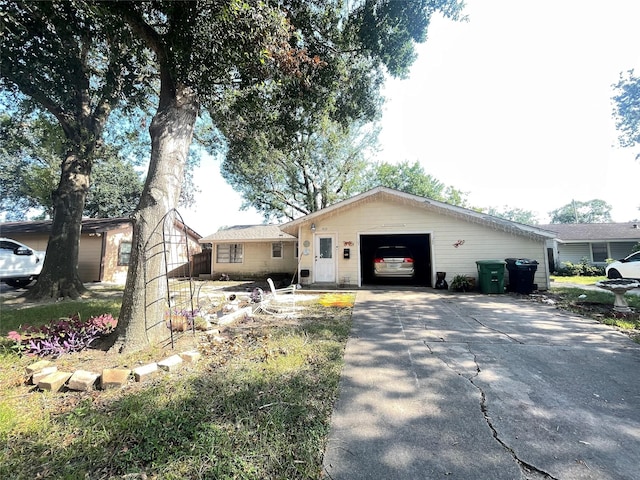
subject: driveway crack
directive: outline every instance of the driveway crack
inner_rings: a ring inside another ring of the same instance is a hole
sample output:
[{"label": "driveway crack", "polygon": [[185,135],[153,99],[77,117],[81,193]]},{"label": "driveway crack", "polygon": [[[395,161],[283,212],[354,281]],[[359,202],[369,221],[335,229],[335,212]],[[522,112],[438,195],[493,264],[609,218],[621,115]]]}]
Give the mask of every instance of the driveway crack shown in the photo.
[{"label": "driveway crack", "polygon": [[524,345],[525,343],[513,337],[507,333],[489,326],[485,324],[473,316],[469,316],[470,318],[482,326],[487,329],[503,335],[509,339],[519,344]]},{"label": "driveway crack", "polygon": [[474,381],[479,375],[481,371],[476,354],[471,350],[471,346],[467,343],[467,350],[472,357],[476,368],[475,374],[467,378],[472,385],[480,392],[480,408],[486,423],[490,429],[493,437],[513,458],[519,466],[525,475],[527,479],[534,480],[542,479],[559,480],[548,473],[520,459],[514,449],[505,443],[500,437],[497,430],[493,424],[490,416],[488,410],[486,394],[480,385]]},{"label": "driveway crack", "polygon": [[556,477],[519,458],[515,450],[501,439],[493,423],[488,411],[487,400],[486,394],[482,387],[475,381],[481,372],[481,369],[476,355],[472,350],[469,342],[465,342],[468,353],[472,356],[475,367],[475,372],[470,376],[465,375],[457,370],[453,365],[446,361],[443,357],[433,350],[426,340],[424,343],[430,353],[437,356],[440,361],[448,368],[458,375],[467,379],[480,394],[480,407],[483,417],[491,432],[493,437],[504,450],[508,452],[520,468],[525,479],[528,480],[558,480]]}]

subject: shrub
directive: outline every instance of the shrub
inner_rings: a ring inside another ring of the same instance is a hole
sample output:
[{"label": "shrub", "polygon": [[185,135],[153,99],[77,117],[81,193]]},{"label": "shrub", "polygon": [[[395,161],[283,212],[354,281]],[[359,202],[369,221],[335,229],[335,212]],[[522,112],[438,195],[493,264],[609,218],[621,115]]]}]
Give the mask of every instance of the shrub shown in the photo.
[{"label": "shrub", "polygon": [[454,291],[460,291],[464,292],[472,290],[472,285],[468,277],[464,275],[455,275],[451,281],[450,288]]},{"label": "shrub", "polygon": [[58,356],[67,353],[76,352],[86,349],[97,339],[113,332],[117,324],[117,320],[110,314],[104,314],[97,317],[92,317],[87,320],[82,320],[78,314],[52,321],[44,325],[38,326],[24,326],[18,331],[9,332],[8,338],[15,343],[14,348],[24,354],[44,357],[50,355]]},{"label": "shrub", "polygon": [[563,262],[561,267],[554,273],[559,276],[599,276],[604,275],[604,267],[593,265],[591,265],[587,259],[583,257],[580,263],[576,264],[569,262]]}]

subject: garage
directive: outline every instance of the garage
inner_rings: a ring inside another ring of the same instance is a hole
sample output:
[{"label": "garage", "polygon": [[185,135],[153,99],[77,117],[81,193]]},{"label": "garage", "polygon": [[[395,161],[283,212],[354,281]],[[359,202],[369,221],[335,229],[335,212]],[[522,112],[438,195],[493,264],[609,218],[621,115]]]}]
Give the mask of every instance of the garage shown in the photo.
[{"label": "garage", "polygon": [[[362,277],[362,285],[396,285],[431,286],[432,277],[430,235],[422,233],[414,233],[412,234],[372,234],[360,235],[360,269]],[[415,273],[413,278],[378,278],[374,276],[374,257],[377,249],[384,246],[398,246],[407,247],[413,255]]]}]

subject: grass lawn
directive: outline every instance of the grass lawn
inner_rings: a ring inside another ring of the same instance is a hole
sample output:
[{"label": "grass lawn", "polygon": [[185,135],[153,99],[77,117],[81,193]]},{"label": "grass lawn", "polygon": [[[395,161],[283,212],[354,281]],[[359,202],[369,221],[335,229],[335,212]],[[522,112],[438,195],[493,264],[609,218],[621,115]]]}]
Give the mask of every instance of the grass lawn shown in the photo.
[{"label": "grass lawn", "polygon": [[[37,391],[24,383],[24,369],[33,359],[21,358],[5,346],[0,354],[0,478],[119,479],[128,474],[145,474],[148,479],[276,479],[321,478],[321,465],[332,408],[336,396],[344,348],[350,329],[354,295],[340,293],[321,297],[309,303],[297,319],[255,318],[229,326],[222,332],[225,342],[203,345],[203,359],[194,366],[184,368],[175,374],[162,374],[142,383],[131,383],[120,390],[50,393]],[[68,314],[69,303],[61,310],[37,311],[37,318]],[[33,324],[33,314],[23,313],[9,323],[16,326],[26,318]]]},{"label": "grass lawn", "polygon": [[555,276],[551,275],[552,284],[568,284],[566,283],[581,285],[592,285],[599,281],[608,279],[604,276],[570,276],[572,277],[564,276]]},{"label": "grass lawn", "polygon": [[[142,383],[131,383],[119,390],[51,393],[41,392],[24,383],[24,369],[33,359],[21,357],[0,341],[0,478],[110,479],[133,478],[166,479],[319,479],[332,408],[336,397],[344,349],[349,334],[354,294],[333,293],[309,301],[295,319],[280,319],[272,316],[258,317],[225,327],[222,333],[225,342],[199,343],[204,358],[194,366],[186,367],[174,374],[162,374]],[[640,328],[639,317],[612,315],[613,296],[610,292],[561,286],[562,281],[556,281],[552,289],[538,297],[552,298],[560,307],[630,331]],[[77,312],[84,317],[108,312],[117,315],[120,299],[91,298],[76,302],[63,302],[51,305],[13,306],[2,305],[2,335],[24,323],[33,324]],[[150,352],[142,352],[135,357],[118,359],[129,367],[159,360]],[[73,354],[57,360],[62,366],[80,362],[74,367],[81,368],[86,357]],[[640,296],[627,295],[628,303],[640,312]],[[93,361],[102,353],[91,353]],[[567,284],[578,282],[575,276]]]},{"label": "grass lawn", "polygon": [[625,299],[634,312],[626,314],[618,313],[613,311],[614,293],[601,289],[585,289],[572,286],[577,285],[590,286],[601,280],[606,280],[606,277],[560,277],[552,276],[552,280],[550,294],[561,308],[592,318],[609,325],[615,326],[628,332],[636,341],[640,341],[640,301],[640,295],[626,294]]}]

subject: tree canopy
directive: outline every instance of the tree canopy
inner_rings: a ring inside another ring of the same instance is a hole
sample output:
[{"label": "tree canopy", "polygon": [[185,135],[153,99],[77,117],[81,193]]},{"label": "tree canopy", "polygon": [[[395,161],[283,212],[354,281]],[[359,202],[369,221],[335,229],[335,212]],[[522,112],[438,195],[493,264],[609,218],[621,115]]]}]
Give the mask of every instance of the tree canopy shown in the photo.
[{"label": "tree canopy", "polygon": [[[614,116],[619,134],[619,141],[621,146],[626,147],[635,147],[640,146],[640,78],[635,73],[633,69],[621,74],[619,81],[614,87],[615,94],[613,98],[614,104]],[[636,159],[640,159],[640,152],[636,155]]]},{"label": "tree canopy", "polygon": [[0,18],[3,44],[0,56],[0,87],[5,92],[20,93],[28,97],[33,104],[52,115],[64,133],[64,153],[60,159],[60,174],[58,183],[52,194],[53,219],[52,230],[42,271],[37,284],[28,292],[31,297],[77,297],[84,289],[77,272],[77,266],[81,221],[89,188],[94,156],[101,140],[105,124],[113,108],[126,98],[130,106],[143,99],[147,92],[145,87],[153,72],[148,71],[145,59],[148,55],[131,36],[118,17],[96,18],[95,4],[78,0],[65,1],[2,1],[2,14]]},{"label": "tree canopy", "polygon": [[382,162],[371,165],[366,174],[365,189],[382,186],[425,197],[459,206],[466,206],[466,199],[467,193],[446,185],[426,172],[418,161],[411,163],[406,160],[397,164]]},{"label": "tree canopy", "polygon": [[511,221],[512,221],[528,225],[534,225],[539,223],[539,220],[534,212],[516,207],[510,207],[505,205],[503,208],[490,207],[487,211],[488,214]]},{"label": "tree canopy", "polygon": [[[65,138],[58,122],[45,112],[32,110],[13,114],[4,113],[0,117],[0,137],[2,141],[0,153],[0,209],[9,220],[28,220],[27,213],[32,218],[50,218],[54,215],[52,195],[59,181],[60,169],[60,159],[65,155]],[[141,178],[134,168],[134,162],[126,161],[122,156],[123,149],[116,145],[106,143],[96,150],[91,180],[84,209],[83,216],[94,217],[109,217],[126,216],[133,212],[142,190]],[[129,134],[129,144],[135,143]]]},{"label": "tree canopy", "polygon": [[604,223],[611,222],[611,217],[610,212],[612,207],[604,201],[599,199],[595,199],[588,201],[574,201],[548,213],[551,218],[551,223]]},{"label": "tree canopy", "polygon": [[233,144],[222,165],[222,176],[242,195],[244,208],[250,206],[263,213],[265,219],[291,219],[316,211],[360,192],[367,164],[367,153],[377,147],[377,129],[370,125],[358,125],[344,126],[335,121],[326,118],[313,126],[313,131],[300,131],[290,145],[283,145],[279,148],[272,145],[264,135],[254,134],[252,142],[239,142]]}]

